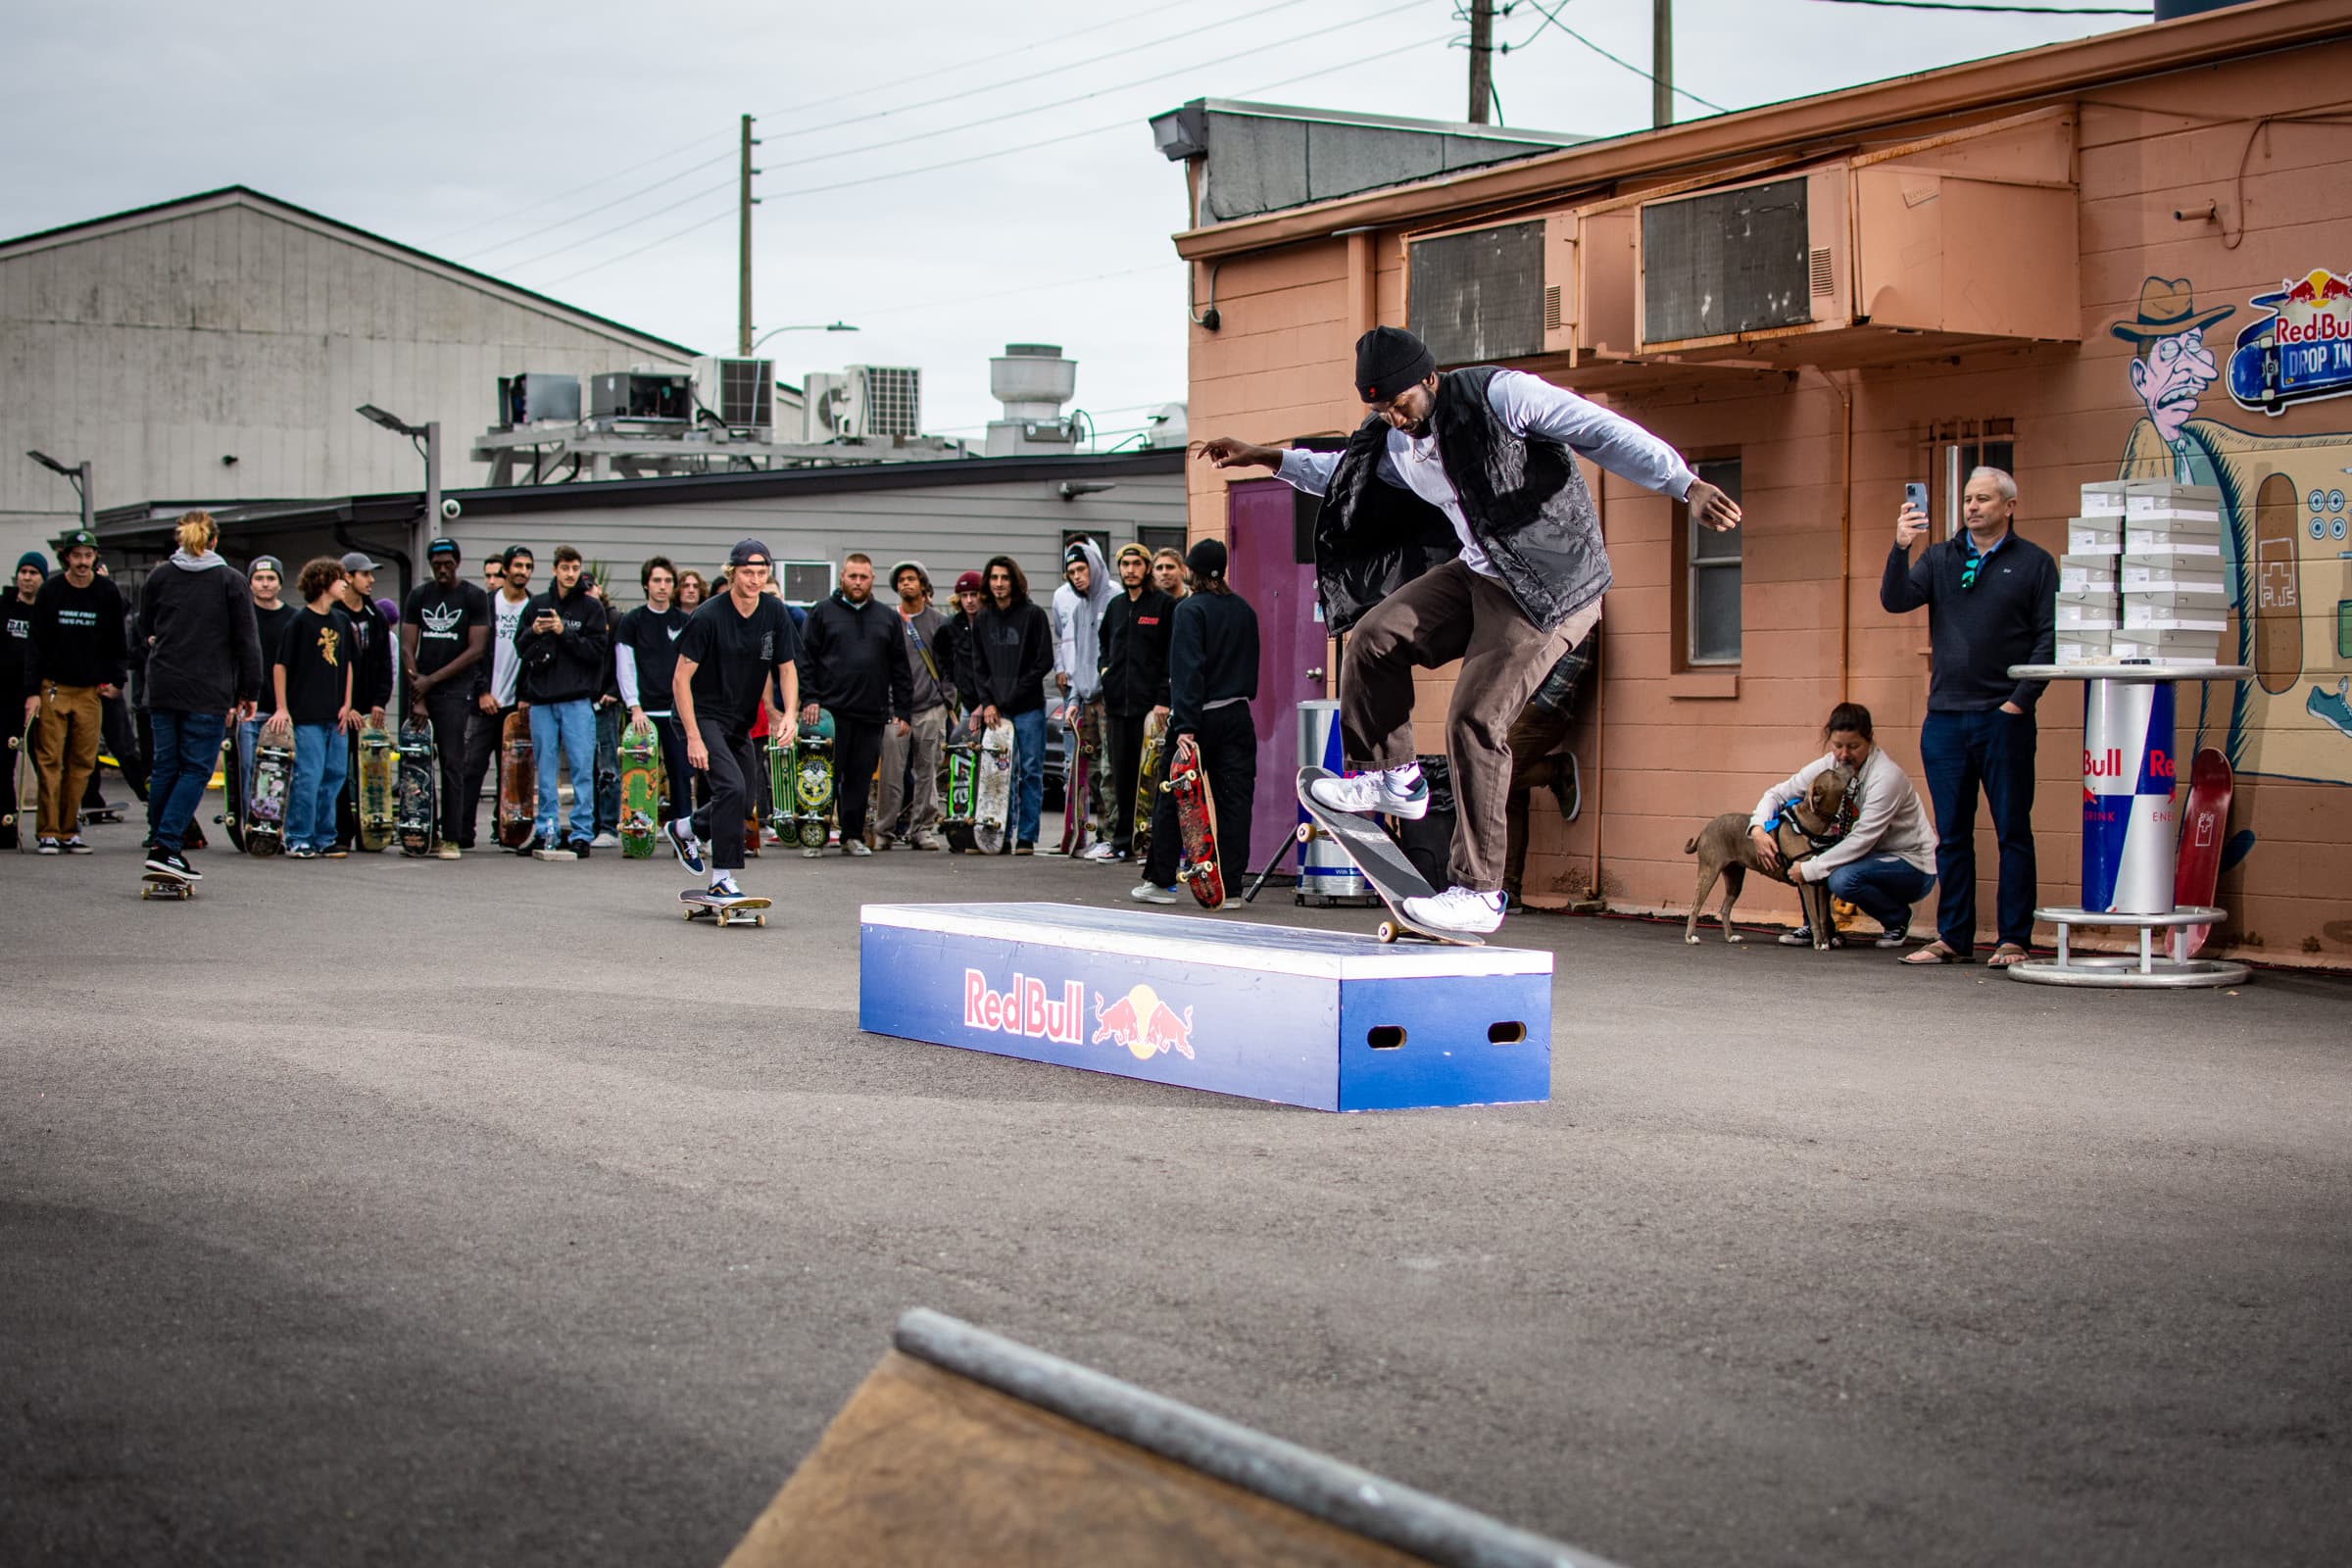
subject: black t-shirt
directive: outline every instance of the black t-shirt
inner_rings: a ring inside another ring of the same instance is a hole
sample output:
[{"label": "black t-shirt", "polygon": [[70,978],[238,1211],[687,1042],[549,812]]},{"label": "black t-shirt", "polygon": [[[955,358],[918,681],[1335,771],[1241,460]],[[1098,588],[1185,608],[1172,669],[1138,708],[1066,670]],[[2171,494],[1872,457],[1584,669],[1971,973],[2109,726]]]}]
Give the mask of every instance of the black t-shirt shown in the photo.
[{"label": "black t-shirt", "polygon": [[331,608],[323,614],[305,608],[293,612],[280,643],[274,662],[286,669],[287,713],[296,725],[333,724],[344,704],[346,692],[345,675],[358,653],[350,619],[341,608]]},{"label": "black t-shirt", "polygon": [[426,675],[445,667],[466,650],[471,629],[491,630],[492,621],[488,597],[480,587],[461,580],[449,590],[430,580],[413,589],[402,606],[403,624],[416,626],[417,633],[414,672]]},{"label": "black t-shirt", "polygon": [[264,662],[262,689],[257,708],[258,715],[265,718],[275,712],[274,681],[270,669],[277,661],[285,634],[300,607],[281,600],[276,606],[267,609],[255,606],[255,614],[260,648]]},{"label": "black t-shirt", "polygon": [[673,683],[680,642],[690,614],[674,605],[661,612],[643,605],[624,613],[616,624],[615,647],[628,649],[633,656],[640,706],[650,712],[666,712],[674,710]]},{"label": "black t-shirt", "polygon": [[801,644],[791,616],[782,602],[764,594],[750,616],[739,613],[729,594],[718,594],[697,609],[676,646],[676,658],[697,663],[691,684],[698,717],[714,719],[731,730],[748,731],[757,716],[762,693],[780,664],[793,663]]}]

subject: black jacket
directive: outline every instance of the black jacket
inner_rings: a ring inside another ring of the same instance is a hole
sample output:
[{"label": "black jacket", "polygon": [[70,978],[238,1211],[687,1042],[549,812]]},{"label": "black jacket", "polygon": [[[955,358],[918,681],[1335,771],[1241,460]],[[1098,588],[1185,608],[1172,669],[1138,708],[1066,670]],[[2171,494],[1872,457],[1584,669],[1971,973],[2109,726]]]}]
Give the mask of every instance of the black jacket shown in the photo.
[{"label": "black jacket", "polygon": [[972,660],[974,683],[979,704],[994,704],[1005,717],[1045,708],[1045,684],[1054,672],[1055,654],[1054,633],[1047,612],[1033,601],[1027,601],[1002,612],[992,603],[985,603],[977,616]]},{"label": "black jacket", "polygon": [[1235,698],[1254,699],[1259,675],[1259,635],[1256,612],[1242,597],[1231,593],[1195,592],[1176,606],[1171,643],[1171,705],[1169,736],[1195,731],[1207,705]]},{"label": "black jacket", "polygon": [[[1501,581],[1532,624],[1550,631],[1601,597],[1612,581],[1598,519],[1573,452],[1562,444],[1518,436],[1494,414],[1486,393],[1495,367],[1473,367],[1442,374],[1430,420],[1446,476],[1456,488],[1464,516]],[[1330,483],[1315,530],[1318,586],[1330,632],[1343,632],[1402,584],[1459,553],[1459,542],[1444,514],[1412,493],[1378,478],[1391,427],[1373,416],[1351,436]]]},{"label": "black jacket", "polygon": [[1119,592],[1105,609],[1101,619],[1101,690],[1106,712],[1123,717],[1137,717],[1170,702],[1169,649],[1177,601],[1149,585],[1135,598]]},{"label": "black jacket", "polygon": [[[609,626],[603,603],[586,593],[584,585],[564,597],[555,588],[534,596],[524,608],[514,637],[520,664],[517,689],[518,701],[551,704],[594,700],[603,691],[611,659]],[[539,614],[551,611],[561,617],[564,629],[559,633],[542,633],[532,629]]]},{"label": "black jacket", "polygon": [[978,706],[976,675],[973,665],[974,628],[972,620],[959,610],[955,614],[948,616],[934,640],[934,656],[942,678],[954,685],[957,711],[968,711]]},{"label": "black jacket", "polygon": [[361,608],[355,609],[337,593],[332,601],[351,623],[356,639],[351,708],[360,712],[391,706],[394,630],[372,599],[364,599]]},{"label": "black jacket", "polygon": [[862,604],[854,604],[839,591],[808,609],[798,660],[801,703],[818,705],[842,718],[870,723],[909,716],[910,685],[907,652],[895,609],[869,596]]},{"label": "black jacket", "polygon": [[221,713],[237,703],[260,698],[264,666],[254,610],[245,579],[214,554],[199,558],[177,555],[149,573],[142,589],[135,637],[148,651],[141,695],[150,710]]},{"label": "black jacket", "polygon": [[2055,607],[2060,575],[2052,556],[2012,529],[1985,559],[1975,586],[1963,590],[1962,576],[1971,549],[1965,533],[1930,545],[1914,564],[1902,545],[1891,548],[1882,580],[1882,607],[1898,614],[1926,606],[1930,609],[1931,665],[1927,709],[1931,711],[1982,711],[2011,701],[2031,714],[2046,683],[2010,677],[2010,664],[2049,664],[2055,660]]},{"label": "black jacket", "polygon": [[63,572],[52,573],[42,585],[31,608],[31,635],[24,678],[28,694],[46,681],[67,687],[123,686],[127,680],[126,614],[121,593],[109,577],[95,576],[87,588],[75,589]]}]

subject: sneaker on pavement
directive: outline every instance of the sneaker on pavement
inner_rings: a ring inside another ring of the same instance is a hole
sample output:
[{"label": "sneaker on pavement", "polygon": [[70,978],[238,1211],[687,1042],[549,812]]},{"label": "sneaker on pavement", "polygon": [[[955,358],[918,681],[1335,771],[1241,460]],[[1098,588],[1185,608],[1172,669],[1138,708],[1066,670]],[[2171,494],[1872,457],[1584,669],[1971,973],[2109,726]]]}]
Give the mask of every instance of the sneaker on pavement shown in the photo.
[{"label": "sneaker on pavement", "polygon": [[1874,941],[1874,947],[1881,950],[1889,950],[1901,948],[1909,942],[1908,926],[1890,927],[1884,930]]},{"label": "sneaker on pavement", "polygon": [[1792,930],[1783,933],[1776,939],[1779,945],[1789,947],[1811,947],[1813,939],[1809,924],[1804,924]]},{"label": "sneaker on pavement", "polygon": [[294,846],[287,849],[285,853],[287,858],[307,860],[320,858],[319,852],[308,846]]},{"label": "sneaker on pavement", "polygon": [[448,860],[463,859],[464,850],[455,843],[444,841],[439,846],[436,852],[436,858]]},{"label": "sneaker on pavement", "polygon": [[1098,862],[1109,861],[1117,858],[1118,853],[1113,845],[1107,841],[1099,843],[1085,851],[1079,858],[1086,860]]},{"label": "sneaker on pavement", "polygon": [[64,853],[70,855],[88,855],[93,853],[92,848],[77,834],[63,840],[61,846]]},{"label": "sneaker on pavement", "polygon": [[1356,813],[1380,812],[1409,819],[1423,818],[1429,808],[1429,790],[1416,762],[1400,768],[1370,771],[1344,778],[1319,778],[1309,788],[1314,801],[1328,809]]},{"label": "sneaker on pavement", "polygon": [[143,865],[147,871],[172,876],[180,880],[192,882],[201,879],[201,873],[194,870],[182,855],[177,852],[155,850],[149,853]]},{"label": "sneaker on pavement", "polygon": [[1017,856],[1032,856],[1036,854],[1036,844],[1031,841],[1021,841],[1016,844],[1013,853]]},{"label": "sneaker on pavement", "polygon": [[1455,886],[1436,896],[1405,899],[1401,910],[1409,920],[1436,930],[1484,935],[1497,930],[1504,919],[1502,893],[1482,893]]},{"label": "sneaker on pavement", "polygon": [[1178,902],[1173,888],[1163,888],[1146,881],[1131,889],[1129,896],[1135,902],[1153,905],[1170,906]]},{"label": "sneaker on pavement", "polygon": [[874,852],[861,838],[850,837],[843,843],[843,852],[847,857],[858,858],[870,857]]},{"label": "sneaker on pavement", "polygon": [[896,846],[896,840],[895,835],[884,833],[877,833],[870,849],[875,853],[888,852]]},{"label": "sneaker on pavement", "polygon": [[705,872],[706,866],[701,848],[692,830],[691,818],[670,820],[663,825],[663,832],[683,867],[693,874],[700,875]]},{"label": "sneaker on pavement", "polygon": [[929,852],[943,851],[948,847],[942,835],[934,831],[925,830],[911,835],[908,841],[908,846],[911,850]]},{"label": "sneaker on pavement", "polygon": [[348,858],[350,851],[345,847],[339,844],[315,852],[319,858]]},{"label": "sneaker on pavement", "polygon": [[617,848],[620,842],[616,835],[608,829],[596,832],[591,842],[594,849],[609,849]]},{"label": "sneaker on pavement", "polygon": [[570,851],[576,858],[585,859],[591,857],[594,842],[588,838],[574,837],[566,842],[564,847]]},{"label": "sneaker on pavement", "polygon": [[56,856],[63,853],[62,841],[53,837],[42,837],[37,839],[35,853],[42,856]]}]

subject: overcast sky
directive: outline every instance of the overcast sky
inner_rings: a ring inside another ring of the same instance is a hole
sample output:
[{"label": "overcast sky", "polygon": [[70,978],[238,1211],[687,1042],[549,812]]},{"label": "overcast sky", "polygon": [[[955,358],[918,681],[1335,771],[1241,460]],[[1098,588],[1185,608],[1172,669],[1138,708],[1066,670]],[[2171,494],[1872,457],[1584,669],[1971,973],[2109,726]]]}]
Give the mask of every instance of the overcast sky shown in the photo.
[{"label": "overcast sky", "polygon": [[[858,335],[785,334],[767,345],[784,379],[853,362],[922,367],[926,427],[974,437],[994,415],[985,363],[1008,341],[1058,341],[1079,363],[1078,399],[1109,440],[1184,390],[1184,274],[1168,240],[1184,220],[1182,172],[1152,149],[1147,117],[1202,95],[1456,121],[1465,115],[1467,63],[1452,0],[1207,0],[1189,8],[1112,0],[1084,8],[909,0],[711,8],[583,0],[556,7],[411,0],[398,6],[84,0],[14,11],[0,61],[0,236],[23,233],[238,182],[702,349],[733,352],[736,315],[734,199],[737,116],[760,116],[755,284],[759,327],[848,320]],[[1679,0],[1677,85],[1727,109],[1752,106],[2139,23],[2132,18],[1931,13],[1817,0]],[[1563,31],[1648,68],[1649,0],[1565,0],[1553,25],[1527,0],[1497,24],[1496,82],[1507,124],[1606,135],[1647,125],[1650,83]],[[1684,119],[1712,112],[1685,98]]]}]

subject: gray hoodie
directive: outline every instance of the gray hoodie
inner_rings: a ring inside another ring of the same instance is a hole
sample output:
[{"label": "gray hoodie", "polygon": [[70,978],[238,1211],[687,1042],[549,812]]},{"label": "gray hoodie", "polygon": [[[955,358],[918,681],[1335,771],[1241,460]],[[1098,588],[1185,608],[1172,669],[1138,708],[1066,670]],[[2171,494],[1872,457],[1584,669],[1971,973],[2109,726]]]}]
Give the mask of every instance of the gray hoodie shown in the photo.
[{"label": "gray hoodie", "polygon": [[1102,615],[1118,589],[1098,545],[1088,536],[1076,541],[1090,568],[1090,592],[1083,597],[1065,580],[1056,588],[1052,601],[1056,646],[1056,671],[1070,676],[1069,696],[1081,701],[1093,701],[1100,693],[1100,629]]}]

